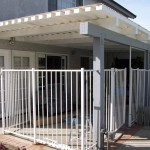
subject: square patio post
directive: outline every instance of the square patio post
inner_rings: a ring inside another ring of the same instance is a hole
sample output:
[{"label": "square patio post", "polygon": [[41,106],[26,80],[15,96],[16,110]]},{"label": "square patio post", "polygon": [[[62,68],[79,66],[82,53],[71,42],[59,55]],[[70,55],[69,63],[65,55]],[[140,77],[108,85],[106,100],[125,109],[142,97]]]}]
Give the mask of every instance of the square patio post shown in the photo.
[{"label": "square patio post", "polygon": [[104,149],[104,135],[102,131],[104,128],[105,130],[105,112],[104,114],[105,109],[104,92],[105,91],[104,88],[105,81],[104,74],[104,38],[102,37],[98,38],[94,37],[93,44],[93,70],[97,70],[93,72],[93,108],[94,106],[93,115],[93,134],[94,142],[96,142],[97,143],[96,150],[100,150]]},{"label": "square patio post", "polygon": [[150,63],[149,60],[149,51],[147,50],[145,50],[145,55],[144,53],[145,57],[144,55],[145,59],[144,57],[144,68],[148,70],[149,68],[150,70],[149,66],[150,68],[149,63]]},{"label": "square patio post", "polygon": [[[150,88],[149,79],[148,80],[149,75],[149,71],[147,72],[146,70],[145,75],[145,105],[146,107],[149,106],[149,92],[148,92]],[[147,71],[148,70],[150,69],[149,66],[150,68],[149,63],[149,51],[147,50],[145,50],[144,56],[145,54],[144,59],[144,67]]]}]

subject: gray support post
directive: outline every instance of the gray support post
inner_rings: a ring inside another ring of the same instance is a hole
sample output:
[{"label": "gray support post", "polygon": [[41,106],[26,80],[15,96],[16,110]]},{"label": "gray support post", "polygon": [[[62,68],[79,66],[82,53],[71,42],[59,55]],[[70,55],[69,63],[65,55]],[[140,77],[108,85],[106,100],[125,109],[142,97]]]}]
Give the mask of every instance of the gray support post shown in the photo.
[{"label": "gray support post", "polygon": [[128,117],[128,127],[131,127],[131,121],[132,119],[131,117],[132,113],[131,115],[132,111],[131,113],[132,105],[131,107],[132,103],[132,48],[133,47],[129,46],[129,104]]},{"label": "gray support post", "polygon": [[[150,87],[148,80],[149,82],[148,76],[149,72],[145,72],[145,106],[148,106],[149,102],[148,103],[149,99],[149,95],[148,97],[149,93],[150,92],[148,92],[150,88],[149,85]],[[144,69],[148,70],[149,68],[149,51],[146,50],[144,54]]]},{"label": "gray support post", "polygon": [[147,50],[145,51],[144,62],[144,68],[148,70],[149,68],[149,51]]},{"label": "gray support post", "polygon": [[100,150],[104,149],[104,134],[103,132],[105,128],[105,112],[104,114],[105,108],[104,91],[105,78],[104,77],[104,38],[102,37],[100,38],[94,38],[93,49],[93,69],[98,71],[94,71],[93,76],[93,104],[94,108],[93,113],[93,132],[94,142],[96,142],[97,143],[96,150]]},{"label": "gray support post", "polygon": [[132,47],[130,45],[129,50],[129,71],[131,71],[132,65]]}]

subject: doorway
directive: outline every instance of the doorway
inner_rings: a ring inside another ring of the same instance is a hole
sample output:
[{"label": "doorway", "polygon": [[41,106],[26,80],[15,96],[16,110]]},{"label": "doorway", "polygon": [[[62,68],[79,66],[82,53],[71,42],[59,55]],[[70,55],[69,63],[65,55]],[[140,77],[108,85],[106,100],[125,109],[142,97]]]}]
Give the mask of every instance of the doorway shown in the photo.
[{"label": "doorway", "polygon": [[38,69],[49,69],[53,70],[52,69],[54,70],[67,69],[67,56],[59,56],[47,55],[39,54],[37,58],[38,58]]},{"label": "doorway", "polygon": [[61,56],[47,56],[47,64],[46,62],[47,66],[47,69],[61,69]]},{"label": "doorway", "polygon": [[[61,56],[51,55],[43,54],[39,54],[37,58],[38,58],[38,69],[42,69],[55,70],[60,70],[67,69],[67,56]],[[61,73],[61,77],[60,74],[60,72],[51,72],[53,73],[48,72],[48,83],[50,86],[51,82],[50,84],[51,80],[51,74],[52,76],[52,84],[60,84],[60,79],[62,76],[62,82],[65,82],[64,81],[64,72]],[[42,80],[46,82],[45,80],[47,79],[45,79],[46,75],[45,74],[41,75],[41,74],[39,75],[40,81],[39,81],[41,84]],[[63,83],[61,83],[63,84],[65,83]]]},{"label": "doorway", "polygon": [[[49,70],[62,70],[67,69],[67,56],[53,56],[47,55],[46,58],[46,68]],[[55,83],[64,85],[65,78],[64,76],[64,72],[52,72],[52,81],[53,85]],[[48,77],[50,79],[50,75],[51,76],[49,72]],[[50,80],[49,81],[48,79],[48,81],[50,85]],[[61,82],[63,83],[60,83]]]}]

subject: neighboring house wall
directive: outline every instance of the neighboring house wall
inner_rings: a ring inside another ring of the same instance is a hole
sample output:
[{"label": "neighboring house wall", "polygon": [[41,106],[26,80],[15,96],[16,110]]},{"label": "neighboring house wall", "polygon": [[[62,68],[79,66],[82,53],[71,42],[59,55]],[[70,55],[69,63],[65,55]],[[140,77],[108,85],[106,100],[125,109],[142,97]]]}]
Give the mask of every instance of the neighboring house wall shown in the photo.
[{"label": "neighboring house wall", "polygon": [[84,5],[88,5],[92,4],[99,3],[99,0],[48,0],[48,10],[51,11],[59,9],[62,9],[70,7],[76,7]]},{"label": "neighboring house wall", "polygon": [[76,1],[76,6],[87,5],[97,3],[100,1],[98,0],[70,0],[70,5],[68,0],[1,0],[0,7],[0,21],[12,19],[27,16],[42,13],[59,9],[61,9],[69,7],[76,7],[73,4],[74,1]]},{"label": "neighboring house wall", "polygon": [[1,0],[0,3],[0,21],[5,20],[14,19],[12,18],[17,18],[25,16],[34,15],[32,14],[37,14],[45,12],[49,11],[48,10],[48,0]]}]

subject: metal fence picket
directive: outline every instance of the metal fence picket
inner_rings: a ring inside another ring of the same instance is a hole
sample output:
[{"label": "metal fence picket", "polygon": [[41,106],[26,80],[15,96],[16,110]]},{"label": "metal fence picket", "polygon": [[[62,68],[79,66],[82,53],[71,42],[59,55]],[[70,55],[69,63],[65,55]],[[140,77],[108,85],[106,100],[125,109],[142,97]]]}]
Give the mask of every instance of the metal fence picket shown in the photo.
[{"label": "metal fence picket", "polygon": [[2,111],[1,109],[2,113],[2,132],[4,135],[5,125],[5,115],[4,102],[4,83],[3,74],[3,70],[1,67],[1,101]]}]

